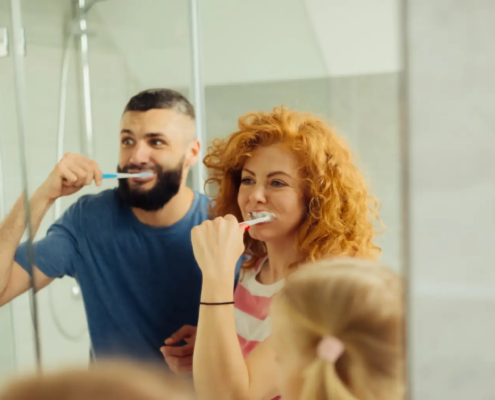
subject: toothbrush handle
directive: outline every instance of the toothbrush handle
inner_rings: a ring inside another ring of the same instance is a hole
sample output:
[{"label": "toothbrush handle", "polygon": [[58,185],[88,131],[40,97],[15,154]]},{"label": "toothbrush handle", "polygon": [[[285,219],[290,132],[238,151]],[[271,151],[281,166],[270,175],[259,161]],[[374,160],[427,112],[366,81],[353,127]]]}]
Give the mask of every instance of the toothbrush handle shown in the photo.
[{"label": "toothbrush handle", "polygon": [[111,174],[102,174],[102,178],[104,179],[113,178],[117,178],[117,174],[113,173],[114,174],[109,173]]}]

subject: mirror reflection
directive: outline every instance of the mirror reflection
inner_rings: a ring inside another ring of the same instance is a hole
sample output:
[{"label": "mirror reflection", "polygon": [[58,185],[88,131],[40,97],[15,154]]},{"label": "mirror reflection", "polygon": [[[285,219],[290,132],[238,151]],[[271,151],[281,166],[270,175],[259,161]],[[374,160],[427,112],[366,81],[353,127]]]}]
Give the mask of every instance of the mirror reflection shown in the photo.
[{"label": "mirror reflection", "polygon": [[[24,66],[13,65],[12,47],[1,58],[0,133],[3,211],[0,282],[1,368],[6,378],[35,369],[39,360],[43,371],[55,371],[38,388],[52,381],[78,391],[97,385],[101,376],[86,367],[98,364],[113,380],[107,396],[118,396],[118,387],[135,390],[120,378],[137,373],[133,364],[107,362],[108,357],[148,363],[150,388],[190,394],[190,382],[155,383],[151,377],[164,371],[193,378],[199,398],[314,398],[324,385],[327,398],[364,397],[376,379],[359,378],[359,384],[349,384],[348,376],[359,377],[359,364],[378,358],[380,363],[366,375],[373,378],[380,368],[389,369],[381,398],[404,395],[403,303],[399,276],[403,267],[400,97],[401,59],[398,2],[378,2],[358,19],[353,5],[307,1],[241,2],[183,2],[155,0],[129,1],[42,0],[36,1],[0,1],[0,23],[9,38],[15,22],[7,16],[17,2],[20,6],[25,49],[19,53]],[[20,72],[26,81],[25,154],[34,245],[34,279],[30,279],[21,172],[15,99],[18,90],[12,80]],[[27,291],[34,280],[40,325],[35,331]],[[343,333],[354,326],[365,336],[364,343]],[[285,331],[296,334],[290,341],[301,345],[287,347]],[[366,295],[374,301],[352,308]],[[379,311],[389,307],[388,317],[380,321]],[[302,379],[302,371],[312,368],[312,378]],[[338,303],[330,317],[324,311]],[[21,383],[10,390],[30,389]],[[36,340],[40,343],[41,355],[37,357]],[[382,346],[367,345],[368,341],[378,341]],[[367,35],[379,25],[379,34]],[[62,375],[59,370],[77,368]]]}]

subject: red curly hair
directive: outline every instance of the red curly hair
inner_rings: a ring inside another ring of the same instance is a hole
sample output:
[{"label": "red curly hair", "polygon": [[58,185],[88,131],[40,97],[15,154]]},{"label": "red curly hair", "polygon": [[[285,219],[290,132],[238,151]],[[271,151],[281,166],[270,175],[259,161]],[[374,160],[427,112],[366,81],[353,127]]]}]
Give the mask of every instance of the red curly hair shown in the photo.
[{"label": "red curly hair", "polygon": [[[210,213],[212,217],[231,214],[241,221],[242,216],[237,199],[243,166],[246,160],[259,147],[282,143],[288,146],[297,158],[305,184],[306,216],[298,230],[297,239],[298,250],[304,257],[302,261],[311,262],[326,256],[352,256],[371,259],[379,257],[381,249],[373,244],[373,238],[376,232],[373,222],[378,221],[378,201],[370,195],[362,175],[353,162],[352,154],[344,140],[336,134],[331,127],[311,114],[292,111],[280,106],[271,112],[251,112],[239,118],[237,131],[225,139],[215,139],[203,161],[211,174],[204,185],[215,184],[219,190],[210,203]],[[260,258],[266,256],[266,249],[263,243],[245,235],[246,254],[251,256],[243,268],[252,268]]]}]

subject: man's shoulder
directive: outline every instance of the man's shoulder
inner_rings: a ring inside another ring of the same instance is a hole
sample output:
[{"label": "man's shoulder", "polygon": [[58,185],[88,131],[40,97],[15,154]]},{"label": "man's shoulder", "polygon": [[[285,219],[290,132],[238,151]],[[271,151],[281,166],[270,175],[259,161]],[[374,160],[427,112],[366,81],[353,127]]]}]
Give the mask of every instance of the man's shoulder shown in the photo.
[{"label": "man's shoulder", "polygon": [[195,200],[193,206],[193,212],[191,216],[193,219],[200,223],[205,220],[209,219],[209,206],[210,198],[204,194],[195,191]]},{"label": "man's shoulder", "polygon": [[205,210],[208,210],[208,205],[211,200],[211,198],[204,194],[203,193],[195,192],[195,195],[198,196],[198,200],[201,208]]}]

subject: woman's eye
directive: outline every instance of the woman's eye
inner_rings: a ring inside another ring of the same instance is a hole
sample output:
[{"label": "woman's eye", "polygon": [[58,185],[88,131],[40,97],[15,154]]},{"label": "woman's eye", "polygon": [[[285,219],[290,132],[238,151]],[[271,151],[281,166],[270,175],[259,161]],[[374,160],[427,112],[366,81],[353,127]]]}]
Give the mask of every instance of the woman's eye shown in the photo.
[{"label": "woman's eye", "polygon": [[282,187],[287,185],[283,182],[276,180],[275,180],[271,182],[271,185],[275,187]]},{"label": "woman's eye", "polygon": [[241,180],[241,184],[251,184],[253,183],[253,179],[251,178],[244,178]]}]

